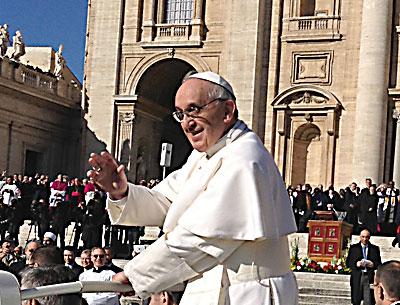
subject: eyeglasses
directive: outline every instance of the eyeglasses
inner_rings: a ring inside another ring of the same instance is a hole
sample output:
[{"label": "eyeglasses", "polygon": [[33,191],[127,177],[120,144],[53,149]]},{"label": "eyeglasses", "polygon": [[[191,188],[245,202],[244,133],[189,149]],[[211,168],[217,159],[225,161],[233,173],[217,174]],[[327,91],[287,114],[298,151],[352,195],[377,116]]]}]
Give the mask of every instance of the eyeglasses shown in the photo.
[{"label": "eyeglasses", "polygon": [[103,258],[106,256],[104,255],[100,255],[94,254],[93,257],[96,258]]},{"label": "eyeglasses", "polygon": [[207,106],[216,101],[224,101],[220,98],[217,98],[210,101],[204,105],[203,106],[199,106],[193,105],[188,108],[185,110],[178,110],[172,113],[173,118],[178,122],[181,123],[184,119],[184,117],[185,115],[189,117],[196,117],[202,110],[206,109]]},{"label": "eyeglasses", "polygon": [[374,289],[374,288],[379,286],[379,282],[378,284],[372,283],[374,284],[370,284],[370,289]]}]

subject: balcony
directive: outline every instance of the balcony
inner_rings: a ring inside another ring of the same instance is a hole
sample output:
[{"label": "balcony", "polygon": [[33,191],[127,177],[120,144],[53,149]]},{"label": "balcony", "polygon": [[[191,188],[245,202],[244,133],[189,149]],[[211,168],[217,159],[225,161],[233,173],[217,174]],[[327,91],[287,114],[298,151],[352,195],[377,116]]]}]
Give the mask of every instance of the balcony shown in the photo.
[{"label": "balcony", "polygon": [[201,46],[202,42],[203,25],[201,20],[192,20],[190,24],[168,24],[164,23],[160,24],[156,24],[151,26],[147,26],[148,30],[146,32],[146,26],[144,27],[145,31],[144,33],[153,33],[148,35],[144,34],[143,36],[143,40],[140,45],[144,48],[153,47],[196,47]]},{"label": "balcony", "polygon": [[339,40],[343,37],[340,33],[340,16],[308,16],[304,17],[299,17],[283,18],[283,24],[282,41],[291,42],[302,41],[319,40]]},{"label": "balcony", "polygon": [[189,35],[190,27],[189,25],[175,24],[177,25],[171,24],[157,24],[156,27],[156,40],[160,41],[163,40],[169,40],[172,38],[175,40],[189,40]]}]

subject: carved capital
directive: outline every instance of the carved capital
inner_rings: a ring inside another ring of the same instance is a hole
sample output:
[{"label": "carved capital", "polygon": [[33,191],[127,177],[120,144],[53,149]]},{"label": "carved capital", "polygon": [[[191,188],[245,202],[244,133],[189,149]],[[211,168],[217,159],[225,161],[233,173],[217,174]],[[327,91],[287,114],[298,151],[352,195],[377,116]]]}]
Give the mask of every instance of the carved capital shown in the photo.
[{"label": "carved capital", "polygon": [[127,124],[132,123],[135,118],[135,115],[133,111],[131,112],[121,112],[119,115],[119,120],[124,123]]},{"label": "carved capital", "polygon": [[396,109],[393,109],[392,117],[397,120],[398,120],[399,123],[400,120],[400,111]]}]

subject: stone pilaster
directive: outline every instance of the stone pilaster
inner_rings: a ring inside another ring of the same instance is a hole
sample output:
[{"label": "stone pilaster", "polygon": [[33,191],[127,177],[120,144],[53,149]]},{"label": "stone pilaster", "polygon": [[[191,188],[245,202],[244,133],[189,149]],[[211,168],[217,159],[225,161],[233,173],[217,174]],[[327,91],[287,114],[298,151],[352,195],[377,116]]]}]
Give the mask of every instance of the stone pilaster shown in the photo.
[{"label": "stone pilaster", "polygon": [[395,181],[395,185],[400,185],[400,109],[397,109],[393,110],[393,118],[397,121],[396,124],[396,128],[395,147],[394,157],[393,174],[393,180]]},{"label": "stone pilaster", "polygon": [[194,11],[192,23],[192,38],[200,40],[202,35],[202,29],[203,23],[202,18],[202,14],[203,0],[195,0],[194,3]]},{"label": "stone pilaster", "polygon": [[142,40],[148,42],[153,41],[155,22],[154,9],[155,1],[153,0],[148,0],[143,2],[143,33]]},{"label": "stone pilaster", "polygon": [[355,180],[359,182],[363,181],[367,177],[371,177],[374,182],[380,182],[383,177],[385,140],[386,126],[387,97],[388,77],[389,73],[388,68],[390,41],[392,1],[370,0],[363,0],[363,6],[361,30],[360,53],[358,72],[355,124],[353,148],[353,163],[352,174]]}]

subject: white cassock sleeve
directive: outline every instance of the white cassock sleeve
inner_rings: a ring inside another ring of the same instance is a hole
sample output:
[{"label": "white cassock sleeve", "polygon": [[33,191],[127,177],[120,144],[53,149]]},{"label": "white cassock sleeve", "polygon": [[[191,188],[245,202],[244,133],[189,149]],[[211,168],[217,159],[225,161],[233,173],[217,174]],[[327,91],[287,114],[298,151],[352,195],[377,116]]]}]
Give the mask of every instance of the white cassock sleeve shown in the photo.
[{"label": "white cassock sleeve", "polygon": [[136,293],[142,298],[149,297],[151,293],[159,292],[197,276],[221,263],[235,251],[244,241],[236,240],[227,240],[212,238],[204,238],[197,236],[186,230],[178,225],[175,229],[168,234],[166,240],[165,235],[152,244],[143,252],[127,263],[124,269],[124,273],[129,279]]},{"label": "white cassock sleeve", "polygon": [[112,200],[108,197],[107,207],[112,225],[113,224],[132,226],[162,226],[166,214],[171,203],[164,195],[159,192],[149,189],[146,187],[128,184],[129,189],[128,192],[128,196],[120,200]]}]

